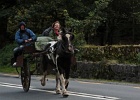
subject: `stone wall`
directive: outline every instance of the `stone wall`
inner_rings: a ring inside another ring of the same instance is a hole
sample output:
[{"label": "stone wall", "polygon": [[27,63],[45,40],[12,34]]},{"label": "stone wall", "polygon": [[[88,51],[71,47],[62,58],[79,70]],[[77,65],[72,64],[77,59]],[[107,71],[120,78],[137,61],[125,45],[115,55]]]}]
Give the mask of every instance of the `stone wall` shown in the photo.
[{"label": "stone wall", "polygon": [[96,79],[100,79],[117,80],[121,81],[134,82],[140,82],[140,66],[136,65],[119,64],[108,64],[105,62],[100,62],[96,63],[90,62],[86,62],[78,61],[77,64],[77,68],[76,68],[73,70],[71,70],[71,77],[76,78],[76,77],[79,78]]}]

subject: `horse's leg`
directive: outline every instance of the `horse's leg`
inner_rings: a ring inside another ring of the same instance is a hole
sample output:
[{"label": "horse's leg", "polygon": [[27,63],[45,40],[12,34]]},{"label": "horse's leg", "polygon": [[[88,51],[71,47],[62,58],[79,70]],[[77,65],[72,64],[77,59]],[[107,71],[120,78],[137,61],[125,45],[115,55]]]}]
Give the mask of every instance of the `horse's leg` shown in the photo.
[{"label": "horse's leg", "polygon": [[61,94],[60,83],[59,73],[57,71],[56,76],[56,92],[57,94]]},{"label": "horse's leg", "polygon": [[68,94],[65,88],[65,81],[61,68],[58,67],[58,59],[59,55],[56,55],[56,61],[57,75],[60,76],[56,78],[59,79],[60,79],[62,90],[62,95],[64,96],[68,96]]},{"label": "horse's leg", "polygon": [[66,90],[69,84],[69,80],[67,79],[65,79],[65,86]]},{"label": "horse's leg", "polygon": [[42,63],[43,71],[43,75],[41,79],[40,79],[42,87],[43,86],[47,85],[46,84],[46,80],[47,72],[47,67],[48,65],[47,60],[45,55],[42,55]]},{"label": "horse's leg", "polygon": [[62,95],[64,96],[68,96],[69,95],[65,87],[65,80],[63,74],[60,74],[60,80],[62,88]]},{"label": "horse's leg", "polygon": [[43,86],[47,85],[46,84],[46,80],[47,72],[46,70],[43,74],[42,78],[40,79],[42,87]]},{"label": "horse's leg", "polygon": [[65,67],[65,87],[67,90],[68,84],[69,86],[69,81],[70,69],[70,63],[67,67],[66,69]]},{"label": "horse's leg", "polygon": [[56,61],[55,59],[56,63],[56,70],[57,68],[56,77],[56,93],[59,94],[61,93],[60,86],[60,73],[59,73],[57,61],[59,56],[57,54],[56,56]]}]

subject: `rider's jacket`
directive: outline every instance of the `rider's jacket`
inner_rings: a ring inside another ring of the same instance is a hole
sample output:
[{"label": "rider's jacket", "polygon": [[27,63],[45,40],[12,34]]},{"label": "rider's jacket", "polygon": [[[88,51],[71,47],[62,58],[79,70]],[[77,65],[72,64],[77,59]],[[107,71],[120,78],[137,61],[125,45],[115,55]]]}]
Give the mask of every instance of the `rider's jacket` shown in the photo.
[{"label": "rider's jacket", "polygon": [[33,32],[34,31],[29,30],[31,29],[25,28],[26,29],[21,31],[20,29],[16,32],[15,37],[15,41],[20,45],[24,44],[24,41],[28,39],[32,38],[33,41],[35,41],[37,37],[36,36]]},{"label": "rider's jacket", "polygon": [[[58,34],[53,31],[55,30],[51,27],[50,27],[46,29],[45,29],[42,34],[44,36],[48,36],[54,39],[57,39],[58,38]],[[61,29],[59,32],[60,34]]]}]

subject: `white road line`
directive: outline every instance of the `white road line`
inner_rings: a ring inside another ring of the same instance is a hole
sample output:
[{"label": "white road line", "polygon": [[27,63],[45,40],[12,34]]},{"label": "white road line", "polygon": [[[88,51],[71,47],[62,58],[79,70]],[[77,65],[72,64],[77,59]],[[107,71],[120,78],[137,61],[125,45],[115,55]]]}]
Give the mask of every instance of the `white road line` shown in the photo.
[{"label": "white road line", "polygon": [[133,87],[139,89],[140,89],[140,87]]},{"label": "white road line", "polygon": [[[11,86],[15,86],[22,87],[22,85],[15,84],[9,83],[0,82],[1,85],[6,85],[7,87],[7,85]],[[30,86],[31,88],[33,87],[31,86]]]},{"label": "white road line", "polygon": [[[98,95],[83,93],[75,92],[69,91],[68,90],[69,94],[69,95],[78,96],[79,97],[92,98],[99,100],[117,100],[120,98],[107,96]],[[7,87],[15,88],[19,88],[22,89],[22,85],[8,83],[0,82],[0,86]],[[31,90],[43,92],[53,93],[57,93],[54,91],[44,90],[35,88],[34,89],[32,85],[30,88],[30,90]]]},{"label": "white road line", "polygon": [[0,82],[0,84],[7,85],[19,86],[23,86],[21,85],[8,83]]},{"label": "white road line", "polygon": [[96,97],[100,97],[105,99],[106,100],[116,100],[120,98],[106,96],[98,95],[90,94],[84,93],[74,92],[70,92],[68,93],[81,95]]},{"label": "white road line", "polygon": [[94,84],[101,84],[103,83],[98,83],[88,82],[78,81],[76,82],[83,83]]}]

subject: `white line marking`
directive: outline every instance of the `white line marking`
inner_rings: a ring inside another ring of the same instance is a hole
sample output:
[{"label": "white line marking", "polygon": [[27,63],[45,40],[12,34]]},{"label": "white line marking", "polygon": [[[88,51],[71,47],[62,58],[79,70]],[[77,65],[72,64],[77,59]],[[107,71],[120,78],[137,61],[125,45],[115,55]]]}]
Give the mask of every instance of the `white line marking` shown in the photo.
[{"label": "white line marking", "polygon": [[76,82],[83,83],[94,84],[101,84],[103,83],[99,83],[87,82],[78,81]]},{"label": "white line marking", "polygon": [[[0,82],[0,86],[2,84],[3,85],[5,85],[8,86],[6,85],[11,86],[15,86],[22,87],[22,85],[14,84],[8,83]],[[31,86],[30,86],[31,88],[33,87]]]},{"label": "white line marking", "polygon": [[140,87],[133,87],[139,89],[140,89]]},{"label": "white line marking", "polygon": [[114,99],[113,100],[119,99],[115,97],[104,96],[100,95],[89,94],[85,93],[72,92],[69,93],[74,94],[89,96],[98,97],[100,97],[108,100],[112,99],[110,100]]},{"label": "white line marking", "polygon": [[[107,96],[97,95],[84,93],[74,92],[68,91],[69,93],[69,95],[78,96],[79,97],[92,98],[99,100],[117,100],[120,98],[115,97],[111,97]],[[15,88],[19,88],[22,89],[22,85],[8,83],[0,82],[0,86],[7,87]],[[35,88],[34,89],[32,85],[30,88],[30,90],[31,90],[43,92],[53,93],[57,93],[55,91],[43,90]]]}]

